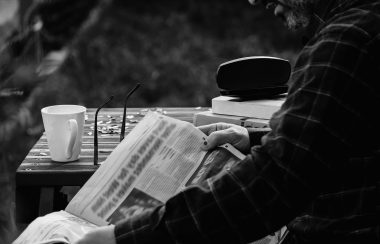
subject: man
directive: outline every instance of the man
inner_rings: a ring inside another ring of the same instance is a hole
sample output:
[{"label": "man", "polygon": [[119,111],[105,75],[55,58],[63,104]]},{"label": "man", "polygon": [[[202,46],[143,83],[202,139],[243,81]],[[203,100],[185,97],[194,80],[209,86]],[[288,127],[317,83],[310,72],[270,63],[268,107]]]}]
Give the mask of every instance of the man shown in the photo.
[{"label": "man", "polygon": [[204,149],[209,149],[228,140],[241,150],[250,152],[246,158],[219,177],[208,180],[208,187],[191,187],[173,197],[163,206],[116,226],[105,227],[86,235],[79,243],[249,243],[277,230],[284,225],[288,225],[289,233],[287,243],[380,243],[380,139],[379,118],[376,114],[380,104],[380,84],[377,77],[380,64],[380,0],[285,0],[271,1],[249,0],[253,5],[260,3],[274,10],[275,15],[283,19],[290,28],[306,28],[309,39],[300,54],[291,77],[287,100],[279,111],[274,114],[270,122],[271,131],[260,139],[258,134],[240,127],[223,124],[201,127],[209,135]]}]

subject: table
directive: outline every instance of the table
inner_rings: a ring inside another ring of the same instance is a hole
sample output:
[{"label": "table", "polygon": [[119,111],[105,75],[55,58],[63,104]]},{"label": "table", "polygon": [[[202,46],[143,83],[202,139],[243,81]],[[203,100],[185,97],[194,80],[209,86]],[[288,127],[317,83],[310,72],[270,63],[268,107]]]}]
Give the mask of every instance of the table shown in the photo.
[{"label": "table", "polygon": [[[50,159],[46,136],[43,134],[28,154],[19,167],[16,172],[16,216],[20,206],[31,205],[30,198],[24,196],[28,194],[36,196],[32,189],[38,189],[39,193],[38,206],[38,215],[40,216],[53,211],[55,188],[62,186],[82,186],[95,171],[99,166],[93,164],[93,155],[94,117],[96,108],[87,109],[81,153],[77,161],[66,163],[55,162]],[[103,108],[98,115],[98,132],[99,162],[104,161],[114,148],[119,144],[120,136],[120,131],[123,109],[121,108]],[[180,108],[127,108],[126,130],[126,134],[130,132],[149,110],[156,111],[168,116],[193,123],[193,116],[195,113],[209,110],[209,108],[197,107],[184,107]],[[35,218],[32,215],[31,219]]]}]

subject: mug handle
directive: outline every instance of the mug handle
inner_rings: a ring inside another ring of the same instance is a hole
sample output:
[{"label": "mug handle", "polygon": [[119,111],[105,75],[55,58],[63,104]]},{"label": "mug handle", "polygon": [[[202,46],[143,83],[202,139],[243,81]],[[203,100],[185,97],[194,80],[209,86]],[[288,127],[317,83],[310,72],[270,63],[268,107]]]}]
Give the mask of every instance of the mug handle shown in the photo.
[{"label": "mug handle", "polygon": [[70,119],[68,122],[68,124],[70,132],[69,142],[66,151],[66,158],[69,159],[72,157],[74,145],[77,137],[78,135],[78,125],[76,120],[74,119]]}]

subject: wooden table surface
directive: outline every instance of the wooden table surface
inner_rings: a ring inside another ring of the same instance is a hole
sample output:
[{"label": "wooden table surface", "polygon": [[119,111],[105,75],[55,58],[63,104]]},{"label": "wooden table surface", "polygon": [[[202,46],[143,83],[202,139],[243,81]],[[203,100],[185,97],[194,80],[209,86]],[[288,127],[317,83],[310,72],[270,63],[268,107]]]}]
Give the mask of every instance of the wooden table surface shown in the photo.
[{"label": "wooden table surface", "polygon": [[[16,185],[19,186],[79,186],[83,185],[99,166],[93,165],[93,155],[94,119],[95,109],[87,109],[81,153],[77,161],[67,163],[55,162],[50,159],[49,151],[45,134],[42,135],[21,164],[16,173]],[[120,138],[120,132],[123,108],[103,108],[98,115],[98,122],[99,162],[104,161],[114,148],[118,145]],[[209,110],[209,108],[197,107],[184,107],[180,108],[150,108],[149,110],[161,112],[162,114],[185,121],[193,122],[193,115],[198,112]],[[126,134],[130,132],[134,127],[144,116],[148,110],[147,108],[127,108]]]}]

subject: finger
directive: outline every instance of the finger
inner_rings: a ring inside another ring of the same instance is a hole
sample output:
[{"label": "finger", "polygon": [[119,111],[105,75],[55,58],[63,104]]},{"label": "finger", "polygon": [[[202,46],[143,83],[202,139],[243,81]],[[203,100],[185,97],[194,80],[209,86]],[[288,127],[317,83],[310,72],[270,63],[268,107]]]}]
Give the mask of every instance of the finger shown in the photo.
[{"label": "finger", "polygon": [[204,134],[209,135],[213,132],[216,131],[217,127],[216,124],[211,124],[207,125],[199,126],[197,128],[201,130]]},{"label": "finger", "polygon": [[235,125],[222,122],[218,122],[218,123],[209,124],[209,125],[198,126],[197,128],[201,130],[201,131],[207,135],[209,135],[214,132],[216,131],[223,130],[230,128],[237,125]]},{"label": "finger", "polygon": [[202,147],[203,150],[209,150],[213,149],[218,146],[226,143],[230,142],[231,137],[230,139],[229,133],[225,133],[227,132],[224,130],[220,131],[216,131],[210,134],[207,139],[205,144]]}]

